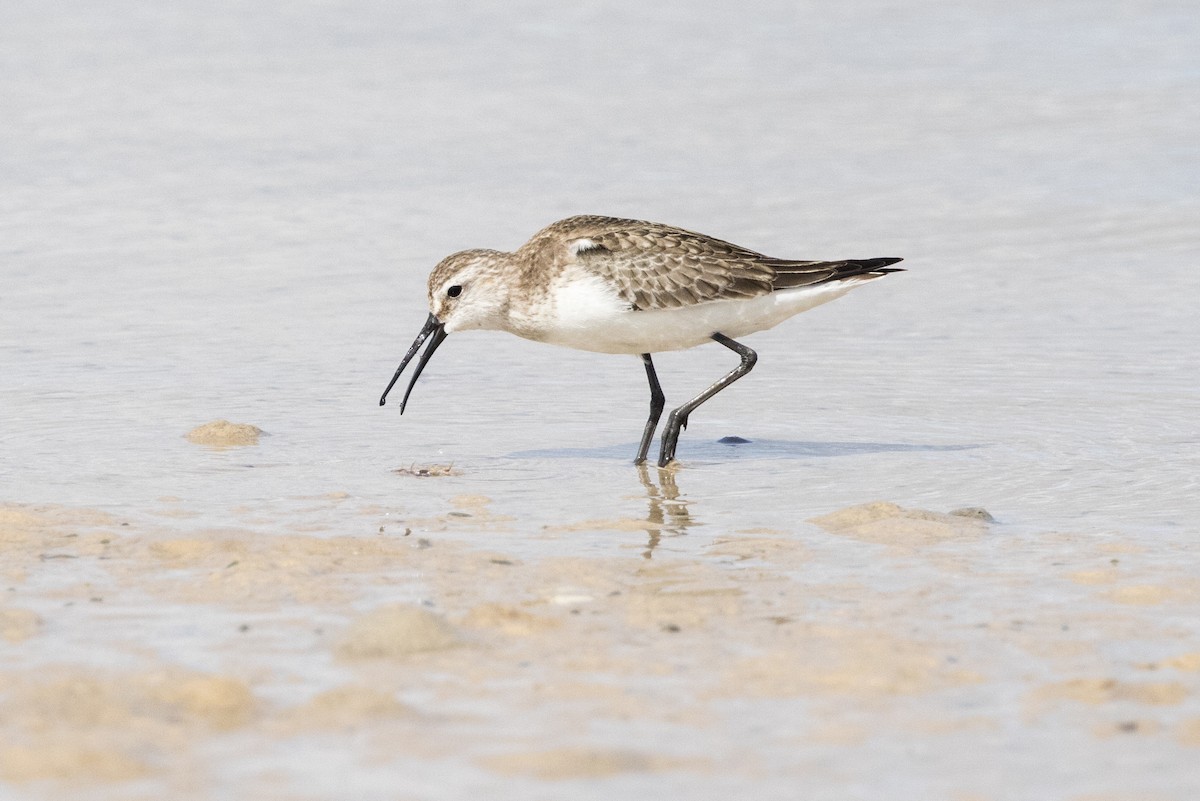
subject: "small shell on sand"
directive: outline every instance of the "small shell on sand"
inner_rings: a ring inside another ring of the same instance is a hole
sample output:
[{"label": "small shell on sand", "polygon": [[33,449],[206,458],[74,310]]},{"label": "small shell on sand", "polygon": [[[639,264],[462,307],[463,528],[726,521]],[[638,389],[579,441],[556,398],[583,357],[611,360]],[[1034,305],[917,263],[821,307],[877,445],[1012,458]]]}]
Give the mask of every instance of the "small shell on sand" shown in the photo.
[{"label": "small shell on sand", "polygon": [[185,435],[187,440],[195,444],[217,447],[229,447],[253,445],[258,444],[259,438],[264,432],[255,426],[249,424],[233,423],[226,420],[218,420],[198,427],[189,432]]}]

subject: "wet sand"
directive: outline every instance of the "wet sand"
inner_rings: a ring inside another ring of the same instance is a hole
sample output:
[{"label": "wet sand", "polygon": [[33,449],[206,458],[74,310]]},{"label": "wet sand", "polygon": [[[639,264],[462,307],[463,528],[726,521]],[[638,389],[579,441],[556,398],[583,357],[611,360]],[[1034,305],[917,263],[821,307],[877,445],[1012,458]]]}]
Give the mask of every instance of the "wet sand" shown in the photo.
[{"label": "wet sand", "polygon": [[[12,793],[33,798],[327,797],[391,787],[395,798],[447,797],[502,788],[513,797],[613,797],[629,792],[682,793],[701,798],[745,791],[776,798],[803,784],[855,798],[861,772],[902,748],[909,764],[896,797],[910,797],[915,776],[930,798],[1006,798],[1052,771],[1071,798],[1187,798],[1200,745],[1200,650],[1185,621],[1200,618],[1200,579],[1178,562],[1153,559],[1119,535],[1019,534],[975,511],[946,514],[882,502],[852,507],[783,529],[693,530],[673,471],[645,470],[647,513],[644,517],[572,520],[531,530],[481,496],[448,496],[443,514],[421,519],[358,503],[344,493],[306,499],[308,510],[337,510],[335,530],[189,529],[187,510],[172,498],[141,520],[123,519],[91,509],[10,504],[0,507],[5,602],[0,610],[0,777]],[[601,537],[584,555],[532,557],[480,545],[512,535],[545,542]],[[1055,584],[1059,601],[1031,609],[1024,600],[1031,583]],[[405,481],[443,481],[411,470]]]}]

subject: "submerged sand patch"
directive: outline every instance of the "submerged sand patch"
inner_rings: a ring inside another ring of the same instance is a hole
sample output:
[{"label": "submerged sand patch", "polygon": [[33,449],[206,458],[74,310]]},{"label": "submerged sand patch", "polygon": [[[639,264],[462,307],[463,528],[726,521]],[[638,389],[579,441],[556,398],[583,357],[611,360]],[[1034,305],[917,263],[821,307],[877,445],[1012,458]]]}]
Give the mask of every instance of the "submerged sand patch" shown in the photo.
[{"label": "submerged sand patch", "polygon": [[1106,704],[1123,701],[1154,705],[1176,705],[1184,701],[1192,692],[1181,682],[1135,682],[1123,681],[1113,678],[1081,678],[1044,686],[1035,691],[1032,700],[1039,702],[1066,700],[1089,704]]},{"label": "submerged sand patch", "polygon": [[246,682],[229,676],[204,674],[173,667],[141,672],[96,671],[69,665],[56,665],[28,674],[5,673],[1,679],[4,692],[0,707],[4,738],[0,739],[0,776],[9,781],[53,780],[80,781],[120,781],[150,775],[190,744],[246,726],[255,716],[259,706]]},{"label": "submerged sand patch", "polygon": [[864,699],[877,699],[926,693],[961,685],[982,682],[982,675],[947,663],[939,647],[896,637],[887,632],[822,626],[802,631],[788,643],[788,647],[739,661],[731,666],[721,690],[725,694],[749,694],[766,697],[842,695]]},{"label": "submerged sand patch", "polygon": [[0,609],[0,637],[11,643],[16,643],[24,640],[34,635],[41,625],[41,620],[36,613],[25,609],[11,608],[9,609]]},{"label": "submerged sand patch", "polygon": [[417,713],[413,708],[399,701],[393,693],[362,685],[346,685],[319,693],[300,706],[284,711],[274,723],[280,731],[292,734],[336,730],[350,730],[392,721],[401,721],[413,718]]},{"label": "submerged sand patch", "polygon": [[[770,770],[820,771],[823,759],[854,760],[882,742],[914,740],[930,751],[993,743],[997,732],[1038,725],[1093,744],[1197,745],[1200,659],[1184,635],[1200,609],[1185,570],[1122,550],[1118,567],[1105,547],[1077,535],[999,539],[983,520],[880,504],[851,507],[789,530],[708,526],[667,538],[662,508],[651,504],[644,520],[571,520],[528,531],[481,494],[446,498],[442,512],[417,519],[389,508],[354,507],[352,497],[339,493],[305,500],[306,509],[338,510],[339,526],[311,531],[255,513],[255,528],[192,529],[178,517],[135,521],[60,507],[0,506],[0,536],[8,593],[0,618],[0,778],[25,787],[112,784],[116,798],[139,780],[161,797],[181,796],[227,769],[352,742],[339,756],[360,771],[387,769],[408,776],[435,763],[521,782],[616,781],[644,775],[756,776]],[[1116,603],[1106,594],[1119,587],[1183,587],[1153,603]],[[1111,642],[1129,657],[1113,661],[1101,647]],[[1054,557],[1025,558],[1045,546]]]},{"label": "submerged sand patch", "polygon": [[631,750],[571,749],[547,749],[481,757],[478,762],[489,770],[504,775],[526,775],[549,781],[602,778],[624,773],[653,773],[693,767],[705,764],[698,760],[682,760]]}]

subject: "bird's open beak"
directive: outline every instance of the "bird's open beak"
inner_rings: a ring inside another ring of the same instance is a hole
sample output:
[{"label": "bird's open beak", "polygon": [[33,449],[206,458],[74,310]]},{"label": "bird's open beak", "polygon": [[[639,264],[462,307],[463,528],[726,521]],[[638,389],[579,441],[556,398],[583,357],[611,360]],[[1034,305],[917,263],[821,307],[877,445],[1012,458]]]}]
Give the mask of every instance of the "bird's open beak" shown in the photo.
[{"label": "bird's open beak", "polygon": [[429,339],[429,345],[422,354],[401,403],[400,413],[403,414],[408,399],[416,382],[433,353],[447,336],[444,329],[444,325],[431,313],[426,322],[400,364],[380,399],[380,406],[385,405],[387,395],[400,376],[404,369],[416,353],[424,341]]}]

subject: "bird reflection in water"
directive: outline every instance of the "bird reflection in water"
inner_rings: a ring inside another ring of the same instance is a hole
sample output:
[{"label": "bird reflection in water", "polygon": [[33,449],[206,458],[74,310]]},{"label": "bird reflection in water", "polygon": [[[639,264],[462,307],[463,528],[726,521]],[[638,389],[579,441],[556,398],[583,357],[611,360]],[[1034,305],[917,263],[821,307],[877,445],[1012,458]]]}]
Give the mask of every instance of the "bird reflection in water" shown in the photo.
[{"label": "bird reflection in water", "polygon": [[[677,536],[685,534],[687,528],[693,524],[686,500],[682,499],[676,481],[676,468],[672,466],[664,468],[650,467],[643,463],[637,466],[639,478],[646,492],[648,504],[646,527],[649,537],[648,546],[642,555],[646,559],[652,558],[653,551],[659,544],[662,536]],[[657,484],[653,475],[657,474]]]}]

